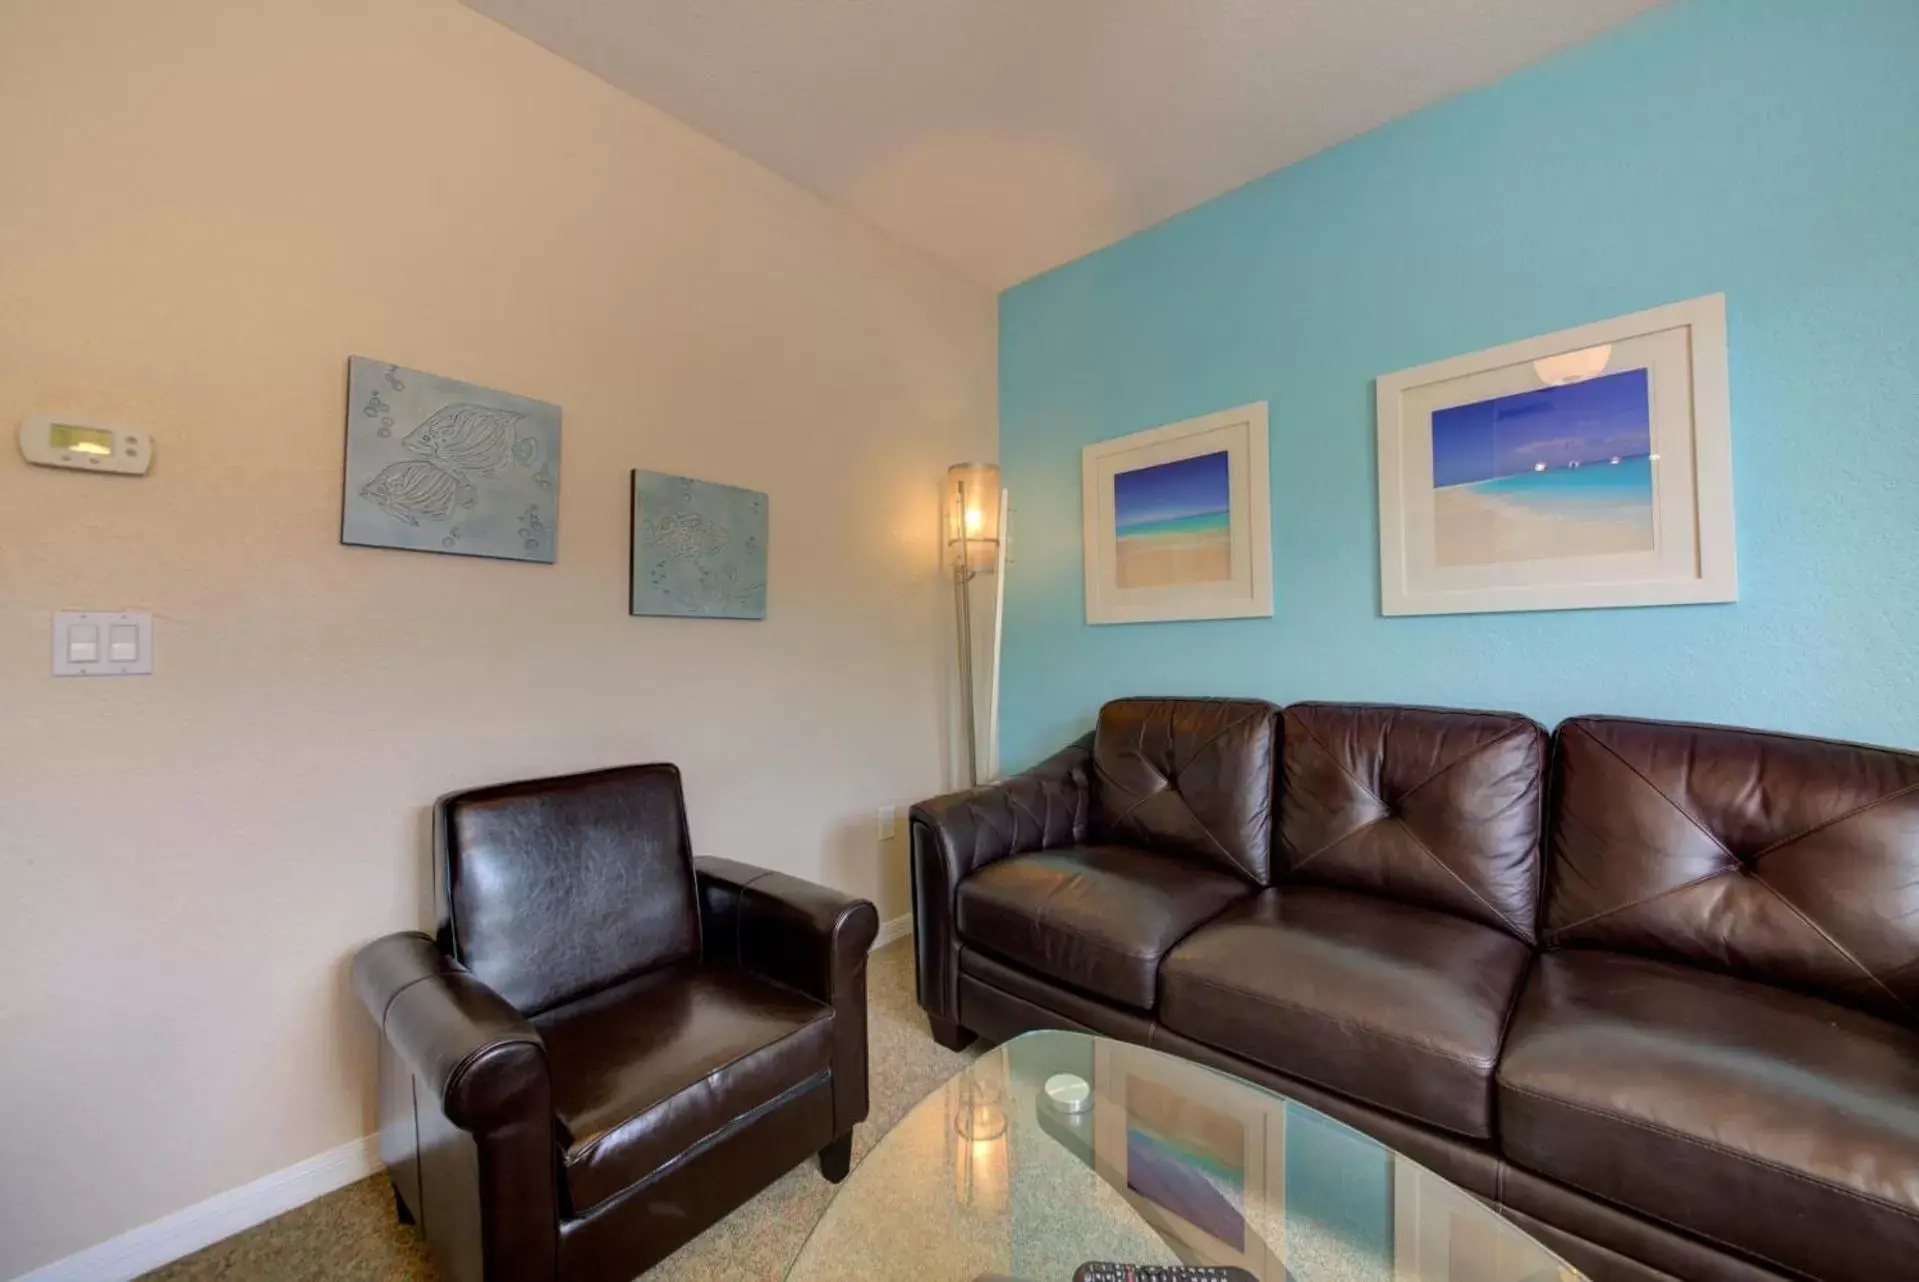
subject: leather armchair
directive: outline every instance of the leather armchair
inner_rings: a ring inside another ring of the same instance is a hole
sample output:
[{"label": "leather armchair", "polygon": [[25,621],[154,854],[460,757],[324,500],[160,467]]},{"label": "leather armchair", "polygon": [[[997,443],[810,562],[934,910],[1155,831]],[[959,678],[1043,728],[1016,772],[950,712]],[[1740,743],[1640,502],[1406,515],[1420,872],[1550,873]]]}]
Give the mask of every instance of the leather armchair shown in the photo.
[{"label": "leather armchair", "polygon": [[959,941],[955,921],[955,897],[961,881],[985,866],[1011,856],[1076,844],[1086,836],[1093,735],[1089,734],[1026,771],[986,785],[924,801],[912,807],[909,815],[918,1001],[927,1014],[934,1039],[949,1049],[960,1050],[973,1038],[958,1022]]},{"label": "leather armchair", "polygon": [[624,1282],[658,1261],[814,1152],[827,1179],[843,1179],[850,1163],[851,1129],[867,1112],[865,964],[878,924],[873,905],[783,874],[728,860],[691,857],[677,769],[652,764],[481,789],[445,796],[436,804],[436,871],[442,910],[438,939],[407,931],[369,943],[354,960],[355,987],[381,1032],[379,1104],[382,1148],[401,1218],[420,1224],[442,1271],[457,1282],[543,1279]]}]

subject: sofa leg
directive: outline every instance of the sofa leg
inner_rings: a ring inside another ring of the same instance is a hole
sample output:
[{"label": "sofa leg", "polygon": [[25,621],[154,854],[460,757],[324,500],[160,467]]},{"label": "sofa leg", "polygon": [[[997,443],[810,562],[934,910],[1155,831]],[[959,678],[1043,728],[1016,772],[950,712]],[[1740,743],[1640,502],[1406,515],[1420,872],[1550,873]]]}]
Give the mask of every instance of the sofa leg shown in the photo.
[{"label": "sofa leg", "polygon": [[836,1184],[844,1180],[850,1170],[852,1135],[850,1131],[819,1151],[818,1157],[821,1173],[828,1182]]},{"label": "sofa leg", "polygon": [[393,1186],[393,1197],[397,1222],[402,1225],[415,1225],[415,1217],[407,1205],[397,1186]]},{"label": "sofa leg", "polygon": [[973,1040],[974,1035],[954,1021],[942,1019],[935,1016],[929,1016],[929,1022],[933,1038],[942,1047],[951,1051],[961,1051]]}]

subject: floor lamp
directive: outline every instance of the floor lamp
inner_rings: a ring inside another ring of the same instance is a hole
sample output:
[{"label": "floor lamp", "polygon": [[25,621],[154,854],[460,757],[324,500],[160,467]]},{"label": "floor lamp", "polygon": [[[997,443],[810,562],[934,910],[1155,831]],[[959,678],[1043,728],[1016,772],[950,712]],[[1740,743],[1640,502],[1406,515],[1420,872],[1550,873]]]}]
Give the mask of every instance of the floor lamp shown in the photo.
[{"label": "floor lamp", "polygon": [[[953,574],[962,726],[966,755],[965,781],[970,787],[980,782],[971,595],[971,584],[982,574],[995,574],[1003,581],[1005,505],[998,467],[988,464],[956,464],[948,469],[944,518],[947,557]],[[998,634],[996,609],[994,653],[992,659],[994,695],[997,702]]]}]

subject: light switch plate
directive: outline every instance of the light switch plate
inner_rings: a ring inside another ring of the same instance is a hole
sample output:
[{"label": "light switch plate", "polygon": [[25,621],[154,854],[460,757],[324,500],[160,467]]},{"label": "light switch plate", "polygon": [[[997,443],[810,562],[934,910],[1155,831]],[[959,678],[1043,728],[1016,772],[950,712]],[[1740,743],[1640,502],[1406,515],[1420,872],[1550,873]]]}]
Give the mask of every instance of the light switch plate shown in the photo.
[{"label": "light switch plate", "polygon": [[892,806],[882,806],[876,810],[876,823],[878,840],[882,842],[893,840],[897,834],[897,808]]},{"label": "light switch plate", "polygon": [[[153,645],[152,616],[148,613],[59,611],[55,613],[53,621],[53,675],[58,676],[111,676],[150,675],[153,670]],[[75,627],[93,627],[95,658],[91,661],[75,661],[69,633]],[[115,659],[115,651],[123,652],[127,628],[133,629],[134,653],[132,659]]]}]

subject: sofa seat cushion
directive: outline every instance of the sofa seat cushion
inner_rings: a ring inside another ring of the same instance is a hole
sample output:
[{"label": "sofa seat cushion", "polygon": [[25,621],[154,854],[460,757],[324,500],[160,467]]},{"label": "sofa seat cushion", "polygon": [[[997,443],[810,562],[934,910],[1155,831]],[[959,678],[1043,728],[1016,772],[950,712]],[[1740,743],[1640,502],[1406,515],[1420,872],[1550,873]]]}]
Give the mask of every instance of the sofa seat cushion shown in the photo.
[{"label": "sofa seat cushion", "polygon": [[1505,932],[1446,914],[1338,889],[1304,886],[1263,892],[1203,927],[1170,953],[1161,969],[1159,1020],[1170,1030],[1358,1100],[1466,1136],[1485,1139],[1492,1134],[1492,1078],[1507,1017],[1532,952]]},{"label": "sofa seat cushion", "polygon": [[1161,958],[1192,930],[1253,891],[1241,878],[1199,861],[1130,847],[1090,845],[1036,852],[994,862],[961,882],[957,897],[958,933],[966,943],[1067,985],[1141,1009],[1152,1009]]},{"label": "sofa seat cushion", "polygon": [[1497,1077],[1502,1149],[1520,1166],[1785,1269],[1817,1276],[1882,1276],[1885,1260],[1919,1258],[1919,1033],[1824,1000],[1670,962],[1594,951],[1568,950],[1543,955],[1521,996]]},{"label": "sofa seat cushion", "polygon": [[652,1175],[737,1119],[829,1069],[833,1015],[830,1007],[736,967],[694,962],[662,969],[541,1014],[532,1021],[547,1044],[567,1192],[574,1212],[582,1212]]}]

